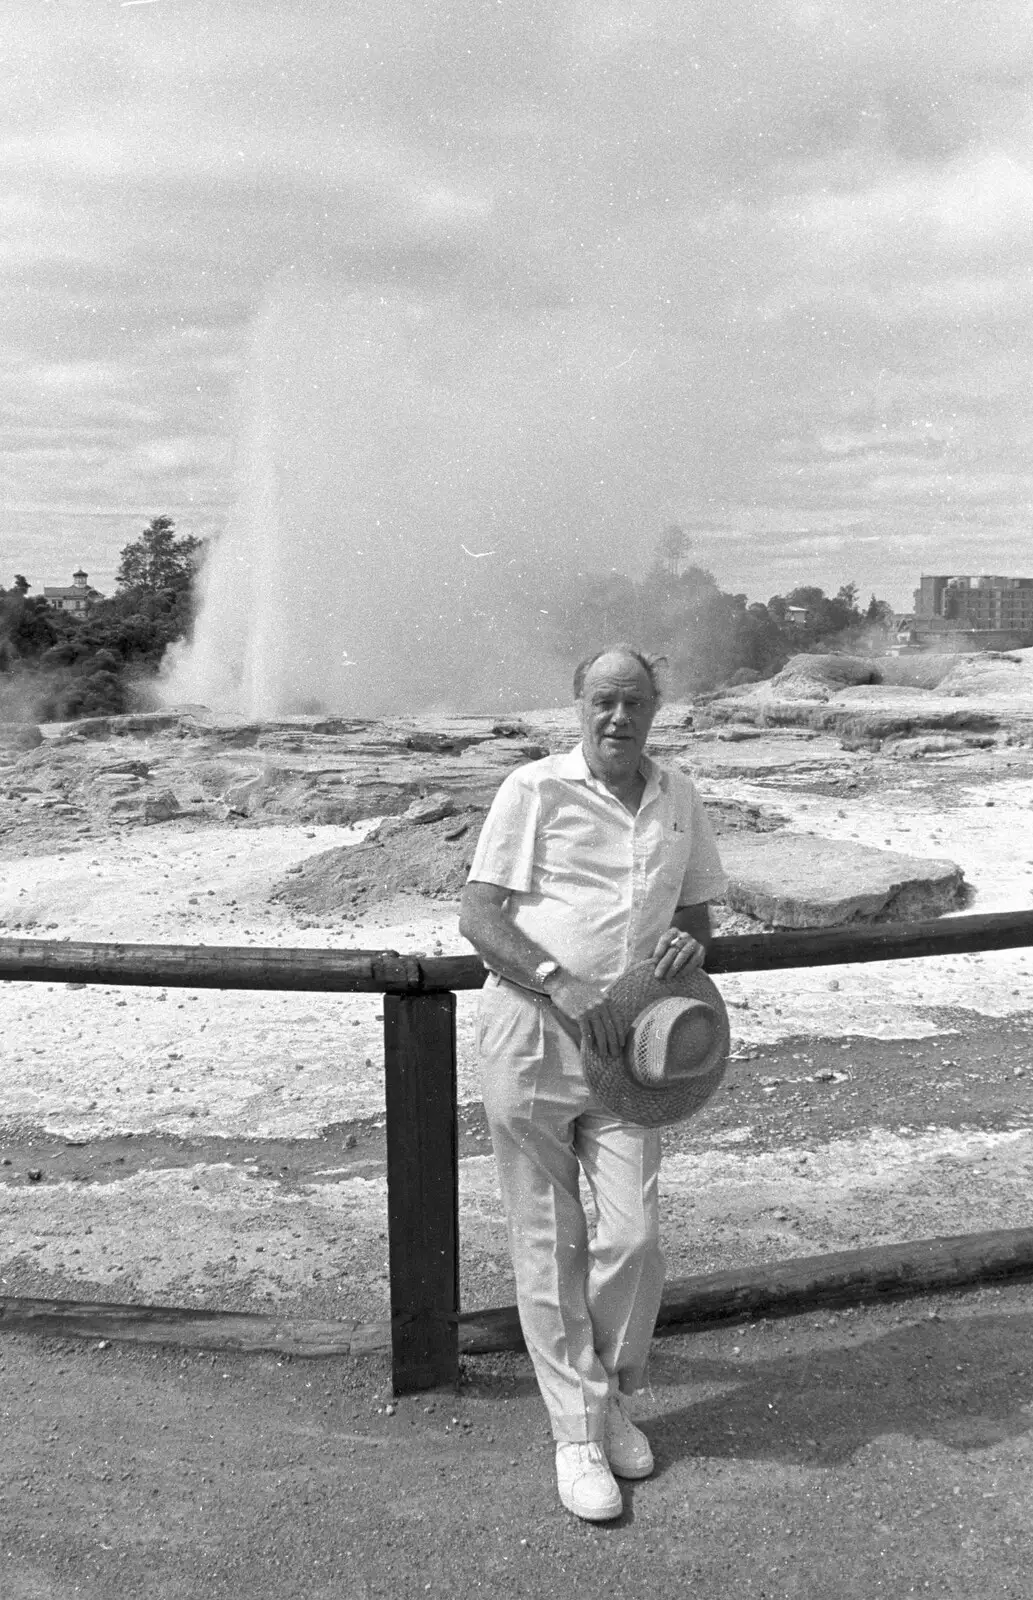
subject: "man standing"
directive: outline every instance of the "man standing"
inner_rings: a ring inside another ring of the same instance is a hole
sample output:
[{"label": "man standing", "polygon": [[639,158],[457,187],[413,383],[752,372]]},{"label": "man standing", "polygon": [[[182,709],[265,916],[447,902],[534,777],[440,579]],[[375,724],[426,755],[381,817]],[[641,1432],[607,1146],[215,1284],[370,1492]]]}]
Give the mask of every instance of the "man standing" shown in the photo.
[{"label": "man standing", "polygon": [[[643,1386],[664,1276],[658,1225],[659,1131],[616,1118],[595,1096],[584,1078],[577,1039],[586,1037],[603,1058],[619,1055],[627,1028],[606,991],[632,964],[649,958],[661,980],[702,963],[710,936],[708,901],[723,894],[727,882],[697,792],[685,773],[655,764],[643,751],[659,702],[658,661],[621,644],[581,663],[573,679],[582,735],[579,747],[520,767],[503,782],[486,819],[463,898],[460,928],[489,968],[478,1021],[486,1108],[507,1216],[522,1329],[553,1428],[559,1496],[568,1510],[591,1521],[618,1517],[623,1505],[615,1477],[646,1478],[654,1466],[647,1438],[629,1419],[627,1397]],[[593,1191],[599,1221],[591,1243],[579,1196],[579,1168]]]}]

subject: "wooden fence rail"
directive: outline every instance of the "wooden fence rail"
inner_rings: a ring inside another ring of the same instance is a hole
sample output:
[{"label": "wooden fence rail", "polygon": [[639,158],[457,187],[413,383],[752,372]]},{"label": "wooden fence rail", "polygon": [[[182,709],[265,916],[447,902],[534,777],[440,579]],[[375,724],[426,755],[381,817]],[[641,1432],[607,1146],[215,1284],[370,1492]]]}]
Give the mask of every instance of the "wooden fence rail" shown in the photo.
[{"label": "wooden fence rail", "polygon": [[[169,987],[417,994],[474,989],[482,987],[486,972],[477,956],[418,958],[389,951],[277,949],[199,945],[185,946],[0,939],[0,980],[78,982]],[[710,949],[706,969],[714,974],[994,951],[1033,944],[1033,911],[957,916],[922,922],[715,938]]]},{"label": "wooden fence rail", "polygon": [[[486,975],[478,957],[411,957],[388,951],[280,950],[217,946],[164,946],[1,939],[0,980],[200,988],[383,993],[392,1359],[394,1386],[401,1393],[456,1383],[459,1351],[459,1257],[455,991],[480,988]],[[1033,945],[1033,911],[952,917],[919,923],[715,938],[706,965],[712,974],[952,955]]]}]

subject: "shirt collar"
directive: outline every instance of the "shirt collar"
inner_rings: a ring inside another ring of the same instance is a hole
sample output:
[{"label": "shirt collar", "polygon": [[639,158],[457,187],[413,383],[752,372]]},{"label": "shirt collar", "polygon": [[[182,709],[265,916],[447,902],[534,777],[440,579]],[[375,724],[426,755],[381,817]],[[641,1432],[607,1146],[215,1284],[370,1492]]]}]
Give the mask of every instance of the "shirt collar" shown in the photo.
[{"label": "shirt collar", "polygon": [[[585,758],[582,745],[580,741],[574,748],[560,756],[558,762],[558,770],[561,777],[574,781],[581,781],[597,787],[604,788],[592,774]],[[655,793],[660,783],[660,771],[655,762],[644,752],[639,762],[639,771],[646,781],[646,788],[643,794],[643,805]]]}]

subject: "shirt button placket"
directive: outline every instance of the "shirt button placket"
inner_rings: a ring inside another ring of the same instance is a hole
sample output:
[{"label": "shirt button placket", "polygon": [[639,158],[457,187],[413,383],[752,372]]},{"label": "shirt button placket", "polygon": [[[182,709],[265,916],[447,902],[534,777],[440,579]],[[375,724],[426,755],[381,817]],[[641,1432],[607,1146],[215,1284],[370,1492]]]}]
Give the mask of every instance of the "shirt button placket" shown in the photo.
[{"label": "shirt button placket", "polygon": [[625,965],[629,963],[631,950],[637,946],[641,917],[646,895],[646,869],[649,856],[649,823],[642,824],[641,811],[634,817],[631,843],[632,853],[632,898],[629,910],[627,944],[625,952]]}]

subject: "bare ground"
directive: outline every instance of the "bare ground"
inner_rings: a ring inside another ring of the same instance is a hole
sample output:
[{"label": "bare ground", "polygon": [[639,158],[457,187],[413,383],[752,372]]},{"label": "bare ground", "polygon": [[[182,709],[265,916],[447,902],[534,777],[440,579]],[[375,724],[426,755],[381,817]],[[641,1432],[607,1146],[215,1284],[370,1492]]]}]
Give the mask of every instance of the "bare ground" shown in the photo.
[{"label": "bare ground", "polygon": [[549,1444],[526,1360],[500,1357],[468,1361],[462,1394],[390,1400],[387,1369],[375,1361],[291,1362],[269,1357],[209,1357],[8,1337],[0,1347],[5,1448],[0,1473],[4,1510],[0,1547],[4,1592],[14,1600],[201,1600],[390,1600],[411,1595],[532,1597],[607,1594],[663,1600],[743,1594],[774,1600],[868,1600],[932,1594],[939,1600],[1024,1600],[1029,1593],[1033,1290],[1020,1286],[923,1303],[805,1317],[658,1341],[646,1421],[659,1465],[652,1481],[626,1486],[623,1518],[599,1529],[576,1521],[559,1507],[551,1477]]},{"label": "bare ground", "polygon": [[[655,1480],[628,1489],[626,1517],[608,1530],[577,1525],[555,1502],[543,1416],[524,1357],[469,1359],[461,1396],[390,1403],[384,1363],[208,1356],[6,1336],[0,1343],[4,1435],[0,1591],[17,1599],[458,1594],[584,1594],[817,1596],[1027,1595],[1031,1289],[1011,1288],[659,1340],[647,1422],[661,1466]],[[1,995],[5,1066],[0,1094],[0,1293],[301,1311],[373,1320],[386,1312],[381,1026],[376,997],[266,996],[8,984]],[[664,1237],[671,1275],[924,1235],[1026,1225],[1033,1149],[1029,1095],[1033,960],[1018,953],[725,979],[736,1044],[726,1088],[703,1116],[669,1136],[664,1169]],[[8,936],[459,950],[450,901],[291,908],[268,897],[288,871],[362,836],[338,825],[194,812],[152,827],[53,808],[31,791],[4,814],[0,924]],[[959,860],[982,911],[1031,907],[1030,752],[1000,747],[907,763],[793,734],[697,746],[709,799],[783,814],[795,828]],[[464,1305],[513,1299],[472,1049],[472,1006],[460,1013],[461,1183]]]}]

